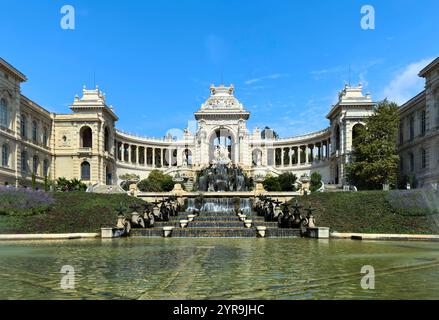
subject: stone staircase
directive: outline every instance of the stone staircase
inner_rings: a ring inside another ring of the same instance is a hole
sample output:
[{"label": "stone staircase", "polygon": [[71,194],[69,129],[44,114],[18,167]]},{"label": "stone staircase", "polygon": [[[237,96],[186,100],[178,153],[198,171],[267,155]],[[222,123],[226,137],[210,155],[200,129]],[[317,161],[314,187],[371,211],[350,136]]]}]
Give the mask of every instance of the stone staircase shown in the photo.
[{"label": "stone staircase", "polygon": [[282,229],[277,227],[277,222],[265,222],[263,217],[258,217],[254,215],[248,215],[247,218],[252,220],[253,224],[251,228],[246,228],[243,222],[235,215],[231,213],[203,212],[198,216],[184,228],[180,228],[179,220],[186,219],[188,213],[183,213],[178,217],[171,217],[170,221],[166,222],[157,222],[154,228],[148,229],[132,229],[131,234],[132,237],[159,237],[163,236],[163,232],[162,228],[165,226],[174,226],[172,237],[183,238],[201,237],[210,238],[255,238],[257,235],[256,226],[266,226],[266,237],[273,238],[283,238],[300,237],[300,229]]}]

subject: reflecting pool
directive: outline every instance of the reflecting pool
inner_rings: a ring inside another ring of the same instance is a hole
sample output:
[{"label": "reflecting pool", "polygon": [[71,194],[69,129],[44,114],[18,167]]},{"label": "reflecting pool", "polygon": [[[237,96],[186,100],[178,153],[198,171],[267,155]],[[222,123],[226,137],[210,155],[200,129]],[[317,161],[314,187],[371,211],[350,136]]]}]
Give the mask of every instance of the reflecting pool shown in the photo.
[{"label": "reflecting pool", "polygon": [[[423,242],[373,242],[342,240],[284,239],[160,239],[129,238],[113,240],[78,240],[45,242],[0,242],[0,299],[439,299],[439,244]],[[361,269],[366,264],[375,268],[375,290],[362,290],[361,285]],[[71,265],[75,271],[75,289],[62,289],[60,284],[64,274],[59,272],[64,265]]]}]

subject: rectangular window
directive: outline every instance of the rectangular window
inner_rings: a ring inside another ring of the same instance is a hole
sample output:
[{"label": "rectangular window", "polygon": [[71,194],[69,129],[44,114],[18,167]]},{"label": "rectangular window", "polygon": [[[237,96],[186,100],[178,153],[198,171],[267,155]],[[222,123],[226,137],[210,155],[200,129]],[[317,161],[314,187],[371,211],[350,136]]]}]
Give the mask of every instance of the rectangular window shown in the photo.
[{"label": "rectangular window", "polygon": [[426,131],[426,111],[424,110],[422,111],[421,112],[421,121],[420,126],[421,126],[420,128],[421,136],[424,136]]},{"label": "rectangular window", "polygon": [[427,153],[425,149],[422,149],[421,152],[421,163],[422,169],[425,169],[427,166]]},{"label": "rectangular window", "polygon": [[404,129],[403,122],[401,122],[399,128],[399,143],[402,144],[404,143],[404,135],[403,131]]},{"label": "rectangular window", "polygon": [[411,142],[414,138],[414,117],[411,117],[410,120],[409,124],[410,130],[410,140]]}]

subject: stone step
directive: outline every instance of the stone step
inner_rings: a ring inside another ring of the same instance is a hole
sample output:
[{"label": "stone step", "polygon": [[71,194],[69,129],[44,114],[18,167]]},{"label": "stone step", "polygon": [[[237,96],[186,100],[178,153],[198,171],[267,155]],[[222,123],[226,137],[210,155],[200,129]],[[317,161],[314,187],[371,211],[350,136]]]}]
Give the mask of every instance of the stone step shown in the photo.
[{"label": "stone step", "polygon": [[[252,228],[248,229],[244,228],[175,228],[173,231],[172,237],[182,238],[189,237],[206,237],[229,238],[237,238],[244,237],[249,238],[256,237],[256,229]],[[285,238],[300,237],[301,235],[299,229],[290,229],[272,228],[268,227],[266,231],[266,238]],[[162,237],[163,233],[162,228],[152,228],[150,229],[132,229],[131,234],[132,237]]]}]

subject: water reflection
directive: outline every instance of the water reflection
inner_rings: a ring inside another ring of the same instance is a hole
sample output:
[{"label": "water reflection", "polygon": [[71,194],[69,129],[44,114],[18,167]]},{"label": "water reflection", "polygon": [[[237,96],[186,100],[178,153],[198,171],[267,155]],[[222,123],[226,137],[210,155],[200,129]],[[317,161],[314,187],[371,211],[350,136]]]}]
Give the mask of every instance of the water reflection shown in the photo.
[{"label": "water reflection", "polygon": [[[306,239],[128,239],[110,241],[92,240],[70,241],[2,243],[0,253],[0,299],[7,299],[385,299],[435,299],[439,297],[439,255],[437,244],[431,243],[395,242],[368,242],[339,240],[321,241]],[[360,286],[360,270],[363,265],[373,265],[376,272],[376,290],[362,290]],[[60,270],[63,265],[73,265],[76,273],[76,290],[65,291],[60,288],[61,277]]]}]

